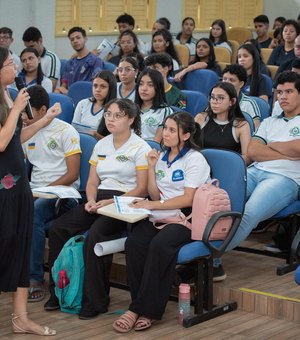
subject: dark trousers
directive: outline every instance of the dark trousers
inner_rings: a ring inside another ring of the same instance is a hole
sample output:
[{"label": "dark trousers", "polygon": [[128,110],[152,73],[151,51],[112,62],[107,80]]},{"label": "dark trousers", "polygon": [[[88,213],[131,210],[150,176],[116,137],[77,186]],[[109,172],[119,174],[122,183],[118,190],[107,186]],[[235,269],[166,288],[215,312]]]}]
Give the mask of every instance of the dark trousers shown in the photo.
[{"label": "dark trousers", "polygon": [[137,225],[129,235],[126,241],[125,247],[128,282],[130,287],[132,302],[128,309],[142,316],[152,319],[158,320],[162,318],[170,293],[174,277],[178,253],[181,247],[191,241],[191,231],[187,228],[179,224],[169,224],[160,230],[156,229],[149,220],[144,220]]},{"label": "dark trousers", "polygon": [[[127,228],[126,222],[101,215],[87,213],[84,209],[84,203],[66,213],[54,221],[51,225],[49,231],[49,267],[51,269],[64,244],[73,236],[83,233],[89,229],[89,233],[84,243],[84,250],[85,272],[83,290],[82,311],[106,313],[109,302],[109,290],[110,292],[109,277],[113,255],[108,255],[100,257],[96,256],[94,252],[94,247],[96,243],[120,238]],[[124,194],[118,191],[103,190],[98,192],[97,201],[103,199],[107,199],[117,195]],[[50,293],[54,294],[54,283],[50,274]]]}]

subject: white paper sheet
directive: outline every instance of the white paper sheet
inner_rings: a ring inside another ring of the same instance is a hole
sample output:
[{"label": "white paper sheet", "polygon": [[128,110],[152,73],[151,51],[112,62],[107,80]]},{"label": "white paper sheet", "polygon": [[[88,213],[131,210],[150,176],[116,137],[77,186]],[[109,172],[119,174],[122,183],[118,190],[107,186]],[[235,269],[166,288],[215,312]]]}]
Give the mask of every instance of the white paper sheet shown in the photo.
[{"label": "white paper sheet", "polygon": [[32,188],[32,192],[35,193],[55,194],[58,198],[81,198],[81,197],[80,193],[74,188],[69,186],[56,185],[58,186],[48,186],[36,188]]},{"label": "white paper sheet", "polygon": [[139,208],[139,209],[128,206],[135,200],[144,200],[144,199],[139,197],[119,196],[114,196],[114,200],[116,207],[118,213],[125,214],[151,214],[151,210]]},{"label": "white paper sheet", "polygon": [[94,247],[94,251],[97,256],[101,256],[115,253],[117,252],[124,251],[126,237],[118,239],[117,239],[110,241],[96,243]]}]

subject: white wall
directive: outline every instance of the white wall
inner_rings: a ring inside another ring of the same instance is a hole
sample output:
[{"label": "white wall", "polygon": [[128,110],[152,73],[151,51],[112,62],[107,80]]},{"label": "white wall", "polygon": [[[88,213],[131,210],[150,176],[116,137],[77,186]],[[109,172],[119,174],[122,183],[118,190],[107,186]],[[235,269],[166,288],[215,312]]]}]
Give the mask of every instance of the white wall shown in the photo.
[{"label": "white wall", "polygon": [[[14,32],[14,37],[15,41],[11,47],[14,52],[18,54],[23,50],[22,36],[25,29],[30,26],[36,26],[41,30],[43,37],[45,46],[49,49],[54,51],[62,58],[67,58],[74,53],[67,38],[55,38],[55,0],[0,0],[1,26],[9,26]],[[264,0],[264,13],[269,16],[271,24],[276,16],[283,16],[296,19],[300,11],[300,0]],[[182,0],[157,0],[157,18],[164,16],[168,17],[171,23],[171,31],[175,33],[180,30],[182,15]],[[103,38],[99,36],[90,36],[88,42],[88,48],[92,49],[96,47]],[[139,37],[145,41],[150,41],[150,35],[140,35]],[[196,34],[197,37],[207,34]],[[116,37],[107,37],[111,39]]]}]

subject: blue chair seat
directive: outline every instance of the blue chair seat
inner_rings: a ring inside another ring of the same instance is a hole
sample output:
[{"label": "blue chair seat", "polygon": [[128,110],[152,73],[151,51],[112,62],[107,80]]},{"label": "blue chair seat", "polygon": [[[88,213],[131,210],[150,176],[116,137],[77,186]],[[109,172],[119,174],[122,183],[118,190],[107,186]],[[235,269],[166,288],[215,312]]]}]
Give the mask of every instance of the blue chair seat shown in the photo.
[{"label": "blue chair seat", "polygon": [[272,219],[276,219],[285,218],[288,216],[293,215],[300,212],[300,200],[297,200],[277,213],[277,214],[272,217]]}]

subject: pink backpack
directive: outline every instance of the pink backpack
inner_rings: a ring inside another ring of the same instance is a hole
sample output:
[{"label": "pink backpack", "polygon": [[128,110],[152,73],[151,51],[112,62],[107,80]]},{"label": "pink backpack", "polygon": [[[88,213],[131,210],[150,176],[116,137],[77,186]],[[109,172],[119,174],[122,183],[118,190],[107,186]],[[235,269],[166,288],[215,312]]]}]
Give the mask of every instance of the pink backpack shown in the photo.
[{"label": "pink backpack", "polygon": [[[202,240],[204,231],[208,221],[213,214],[222,211],[230,211],[231,209],[230,199],[227,192],[219,187],[219,181],[216,179],[214,179],[209,182],[200,186],[196,191],[193,201],[192,212],[192,233],[191,238],[194,240]],[[227,217],[219,220],[215,225],[210,235],[209,240],[224,240],[230,230],[232,221],[231,217]]]}]

